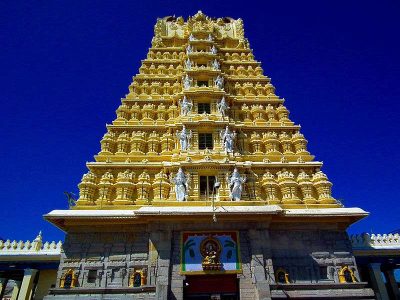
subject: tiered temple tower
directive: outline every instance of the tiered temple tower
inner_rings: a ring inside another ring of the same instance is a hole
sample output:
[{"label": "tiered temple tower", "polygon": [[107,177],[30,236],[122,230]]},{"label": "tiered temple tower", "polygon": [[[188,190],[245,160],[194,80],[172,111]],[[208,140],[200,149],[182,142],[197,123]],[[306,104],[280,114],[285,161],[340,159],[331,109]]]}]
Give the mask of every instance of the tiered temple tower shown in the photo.
[{"label": "tiered temple tower", "polygon": [[272,299],[289,295],[315,295],[329,299],[331,288],[345,298],[370,296],[370,291],[360,282],[345,228],[368,214],[357,208],[344,208],[331,194],[332,184],[321,170],[321,165],[307,150],[307,142],[298,126],[289,119],[289,111],[254,56],[245,36],[242,19],[223,18],[213,19],[199,12],[186,21],[181,17],[167,17],[157,20],[152,46],[116,112],[117,116],[101,141],[101,149],[94,161],[87,164],[88,170],[79,185],[80,194],[75,206],[67,211],[53,211],[44,217],[67,232],[63,256],[59,270],[57,288],[52,291],[53,297],[112,294],[123,299],[197,299],[198,295],[235,299]]}]

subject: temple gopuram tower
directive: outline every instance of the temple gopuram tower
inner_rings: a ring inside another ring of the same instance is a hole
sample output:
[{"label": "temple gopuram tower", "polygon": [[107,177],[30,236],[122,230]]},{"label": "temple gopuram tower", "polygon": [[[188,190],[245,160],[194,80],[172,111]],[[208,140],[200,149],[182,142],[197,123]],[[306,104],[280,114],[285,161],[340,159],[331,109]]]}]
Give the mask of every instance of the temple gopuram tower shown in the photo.
[{"label": "temple gopuram tower", "polygon": [[101,149],[93,162],[87,163],[88,170],[78,185],[80,193],[75,205],[68,210],[54,210],[44,217],[67,233],[55,287],[46,299],[139,299],[303,299],[313,297],[321,299],[373,299],[373,293],[360,279],[346,229],[351,224],[366,216],[366,212],[358,208],[346,208],[331,195],[332,184],[321,170],[322,164],[307,151],[307,141],[296,124],[291,121],[283,99],[276,95],[274,87],[253,54],[245,35],[242,19],[212,18],[199,12],[185,21],[182,17],[167,17],[157,20],[150,49],[121,104],[116,111],[117,118],[109,125],[100,143]]}]

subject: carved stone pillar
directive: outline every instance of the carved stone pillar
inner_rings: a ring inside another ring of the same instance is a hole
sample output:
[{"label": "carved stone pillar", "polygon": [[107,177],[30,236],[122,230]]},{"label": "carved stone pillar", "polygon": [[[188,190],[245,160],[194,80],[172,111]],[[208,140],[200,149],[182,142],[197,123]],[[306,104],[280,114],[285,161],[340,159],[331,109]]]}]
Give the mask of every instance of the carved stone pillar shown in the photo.
[{"label": "carved stone pillar", "polygon": [[382,277],[381,264],[379,263],[370,263],[368,267],[371,280],[372,287],[376,294],[376,299],[379,300],[385,300],[389,299],[385,284]]},{"label": "carved stone pillar", "polygon": [[24,271],[24,275],[18,297],[18,300],[27,300],[31,299],[33,285],[34,281],[37,271],[36,269],[25,269]]},{"label": "carved stone pillar", "polygon": [[4,293],[9,279],[7,278],[0,278],[0,299],[3,299]]},{"label": "carved stone pillar", "polygon": [[390,289],[389,294],[390,292],[391,297],[396,300],[400,300],[400,293],[399,286],[396,280],[394,273],[394,269],[392,268],[390,269],[386,269],[385,268],[384,273],[387,283],[388,289]]}]

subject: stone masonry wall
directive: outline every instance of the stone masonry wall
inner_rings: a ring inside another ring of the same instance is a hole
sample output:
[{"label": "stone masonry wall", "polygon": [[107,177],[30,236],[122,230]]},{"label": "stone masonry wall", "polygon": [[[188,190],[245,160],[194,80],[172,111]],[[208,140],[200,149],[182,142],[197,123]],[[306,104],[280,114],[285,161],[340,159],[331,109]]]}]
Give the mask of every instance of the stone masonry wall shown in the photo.
[{"label": "stone masonry wall", "polygon": [[[348,236],[345,232],[334,229],[286,228],[282,226],[267,228],[267,223],[243,222],[207,222],[205,223],[183,223],[175,224],[155,223],[126,229],[122,232],[103,232],[98,228],[91,232],[87,227],[85,232],[81,231],[71,232],[67,236],[57,277],[57,288],[64,273],[71,268],[76,272],[79,288],[98,289],[129,288],[129,276],[136,270],[143,270],[146,275],[146,287],[154,287],[155,292],[145,291],[118,295],[114,294],[112,299],[170,299],[179,300],[184,298],[184,290],[183,283],[186,277],[180,273],[180,247],[182,231],[238,230],[239,234],[242,266],[242,273],[238,275],[241,300],[260,299],[271,299],[270,285],[275,283],[275,273],[280,267],[289,273],[290,282],[310,284],[320,282],[330,282],[338,285],[338,270],[345,265],[351,267],[359,279]],[[95,270],[96,274],[95,280],[89,278],[89,270]],[[93,299],[106,299],[104,298],[93,297]],[[103,293],[108,293],[105,289]]]}]

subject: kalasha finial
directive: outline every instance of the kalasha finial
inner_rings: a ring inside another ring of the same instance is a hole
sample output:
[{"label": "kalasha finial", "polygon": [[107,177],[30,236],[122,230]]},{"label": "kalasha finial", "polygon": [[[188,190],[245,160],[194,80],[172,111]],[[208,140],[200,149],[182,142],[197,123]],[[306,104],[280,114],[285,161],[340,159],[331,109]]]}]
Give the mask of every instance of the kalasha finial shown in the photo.
[{"label": "kalasha finial", "polygon": [[34,241],[42,241],[42,231],[40,230],[38,235],[37,236]]}]

